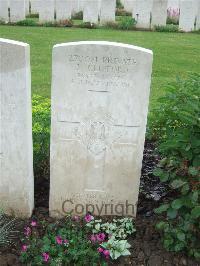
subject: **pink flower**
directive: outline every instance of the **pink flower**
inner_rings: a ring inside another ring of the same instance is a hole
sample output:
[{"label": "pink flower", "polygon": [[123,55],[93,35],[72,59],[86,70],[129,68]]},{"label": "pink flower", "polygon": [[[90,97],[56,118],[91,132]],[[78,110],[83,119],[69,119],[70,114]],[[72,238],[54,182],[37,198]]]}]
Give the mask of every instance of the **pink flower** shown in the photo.
[{"label": "pink flower", "polygon": [[36,227],[37,226],[37,222],[33,220],[32,222],[31,220],[31,225],[32,227]]},{"label": "pink flower", "polygon": [[22,244],[22,249],[21,247],[22,252],[26,252],[28,247],[28,246],[24,244],[23,246]]},{"label": "pink flower", "polygon": [[90,238],[91,242],[94,242],[92,243],[96,242],[97,239],[95,235],[93,233],[93,236],[92,234]]},{"label": "pink flower", "polygon": [[106,258],[109,258],[110,254],[110,251],[108,250],[104,250],[103,253]]},{"label": "pink flower", "polygon": [[60,245],[62,245],[63,241],[61,237],[60,236],[56,236],[56,243]]},{"label": "pink flower", "polygon": [[99,253],[103,253],[104,250],[102,249],[104,248],[98,247],[97,249]]},{"label": "pink flower", "polygon": [[103,233],[99,233],[98,235],[97,233],[96,239],[97,237],[97,241],[102,242],[105,240],[106,235]]},{"label": "pink flower", "polygon": [[65,245],[69,244],[69,241],[68,240],[64,240],[63,242]]},{"label": "pink flower", "polygon": [[24,233],[26,236],[30,236],[31,234],[31,228],[27,226],[27,227],[24,228]]},{"label": "pink flower", "polygon": [[84,220],[88,223],[95,218],[91,215],[90,214],[86,214],[84,219],[86,219]]},{"label": "pink flower", "polygon": [[48,261],[50,257],[48,253],[44,252],[45,253],[42,253],[43,260],[44,262],[48,262]]}]

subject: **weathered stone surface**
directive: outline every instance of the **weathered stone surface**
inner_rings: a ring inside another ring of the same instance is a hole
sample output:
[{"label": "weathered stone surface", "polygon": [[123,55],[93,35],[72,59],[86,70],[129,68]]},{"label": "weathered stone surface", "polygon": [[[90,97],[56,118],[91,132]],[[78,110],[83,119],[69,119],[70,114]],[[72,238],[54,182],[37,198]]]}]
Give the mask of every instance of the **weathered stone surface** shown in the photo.
[{"label": "weathered stone surface", "polygon": [[198,0],[197,7],[196,23],[196,30],[199,30],[200,28],[200,1]]},{"label": "weathered stone surface", "polygon": [[196,5],[195,0],[181,0],[180,3],[180,10],[179,27],[180,29],[187,32],[194,30],[195,18],[196,12],[196,8],[195,10]]},{"label": "weathered stone surface", "polygon": [[28,44],[13,41],[4,39],[0,39],[0,122],[0,205],[6,213],[13,213],[19,216],[29,216],[31,215],[34,203],[34,197],[33,167],[32,132],[32,122],[31,99],[30,57],[30,52]]},{"label": "weathered stone surface", "polygon": [[164,26],[166,25],[167,17],[167,0],[153,0],[152,11],[152,22],[151,24],[153,28],[156,25]]},{"label": "weathered stone surface", "polygon": [[153,0],[137,0],[135,6],[133,14],[133,16],[137,21],[136,27],[139,28],[150,28],[150,19],[152,8],[152,4]]},{"label": "weathered stone surface", "polygon": [[8,12],[8,1],[6,0],[0,0],[0,21],[8,22],[9,21]]},{"label": "weathered stone surface", "polygon": [[41,0],[32,0],[30,1],[31,5],[31,13],[34,14],[38,14],[39,13]]},{"label": "weathered stone surface", "polygon": [[[51,216],[60,216],[64,211],[82,214],[88,210],[98,215],[110,214],[123,215],[129,214],[135,216],[141,172],[149,96],[152,61],[152,52],[142,48],[124,44],[107,42],[79,42],[56,45],[53,49],[52,111],[51,154],[50,208]],[[94,204],[87,209],[85,204]]]},{"label": "weathered stone surface", "polygon": [[84,2],[83,17],[83,22],[85,22],[98,23],[99,7],[99,1],[97,0],[92,0],[94,1],[89,0],[85,0]]},{"label": "weathered stone surface", "polygon": [[44,0],[46,1],[42,1],[40,2],[39,13],[39,21],[42,22],[53,22],[54,20],[55,5],[55,1],[53,0]]},{"label": "weathered stone surface", "polygon": [[130,12],[131,14],[134,9],[135,4],[136,0],[123,0],[124,9],[129,12]]},{"label": "weathered stone surface", "polygon": [[56,0],[56,20],[58,21],[67,19],[71,19],[72,7],[72,0]]},{"label": "weathered stone surface", "polygon": [[106,22],[115,21],[115,14],[116,4],[116,0],[101,0],[100,17],[100,21],[102,24]]},{"label": "weathered stone surface", "polygon": [[11,22],[15,22],[20,21],[25,19],[25,0],[10,0],[10,20]]}]

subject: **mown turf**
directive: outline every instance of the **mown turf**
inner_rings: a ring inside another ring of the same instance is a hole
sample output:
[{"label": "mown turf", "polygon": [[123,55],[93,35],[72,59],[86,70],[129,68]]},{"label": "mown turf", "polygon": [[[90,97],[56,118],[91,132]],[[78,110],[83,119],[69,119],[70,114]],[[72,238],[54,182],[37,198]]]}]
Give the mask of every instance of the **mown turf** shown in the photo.
[{"label": "mown turf", "polygon": [[200,35],[191,33],[168,33],[129,31],[124,31],[105,29],[89,29],[67,28],[33,27],[11,26],[0,26],[0,37],[17,40],[29,43],[31,47],[32,88],[33,93],[45,96],[50,97],[51,71],[51,58],[52,48],[54,44],[73,41],[88,40],[103,40],[127,43],[147,48],[152,49],[154,54],[153,72],[152,79],[151,104],[155,103],[156,98],[163,93],[165,87],[169,82],[174,81],[177,75],[186,76],[187,72],[200,72]]}]

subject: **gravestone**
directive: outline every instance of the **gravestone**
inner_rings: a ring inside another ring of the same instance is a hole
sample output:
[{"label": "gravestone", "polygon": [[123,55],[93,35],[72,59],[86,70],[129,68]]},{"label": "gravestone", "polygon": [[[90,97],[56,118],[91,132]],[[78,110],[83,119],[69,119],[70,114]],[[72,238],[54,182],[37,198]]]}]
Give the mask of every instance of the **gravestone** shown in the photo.
[{"label": "gravestone", "polygon": [[102,24],[106,22],[114,22],[115,20],[115,14],[116,4],[116,0],[101,0],[100,17],[100,21]]},{"label": "gravestone", "polygon": [[25,14],[28,15],[29,15],[30,11],[29,13],[29,3],[30,5],[29,0],[25,0]]},{"label": "gravestone", "polygon": [[[151,76],[152,60],[152,51],[130,45],[103,41],[101,42],[78,42],[56,45],[53,49],[52,109],[51,156],[50,201],[50,216],[59,216],[73,209],[73,214],[83,214],[82,211],[86,211],[86,204],[92,204],[96,207],[90,211],[98,215],[119,214],[118,204],[130,206],[124,215],[136,216],[136,207],[138,196],[144,145]],[[112,206],[107,210],[105,204]]]},{"label": "gravestone", "polygon": [[194,30],[195,18],[196,12],[196,8],[195,10],[196,5],[195,0],[181,0],[180,3],[180,12],[179,25],[179,29],[180,29],[187,32]]},{"label": "gravestone", "polygon": [[0,39],[0,122],[0,206],[5,212],[9,214],[13,213],[18,216],[27,217],[31,215],[33,209],[34,201],[33,163],[32,134],[32,122],[31,99],[30,53],[29,44],[3,39]]},{"label": "gravestone", "polygon": [[0,21],[7,22],[9,21],[8,12],[8,1],[6,0],[1,0],[0,3]]},{"label": "gravestone", "polygon": [[31,14],[39,14],[41,0],[32,0],[30,1],[31,5]]},{"label": "gravestone", "polygon": [[168,0],[167,8],[169,8],[173,10],[176,10],[176,12],[179,8],[180,0]]},{"label": "gravestone", "polygon": [[152,6],[152,0],[137,0],[135,4],[134,13],[133,11],[133,16],[136,20],[137,22],[136,27],[139,28],[146,28],[146,29],[150,28],[150,21]]},{"label": "gravestone", "polygon": [[65,20],[67,19],[71,19],[72,7],[72,1],[70,0],[56,0],[56,20],[59,21]]},{"label": "gravestone", "polygon": [[196,22],[196,30],[199,30],[200,28],[200,2],[199,0],[197,9]]},{"label": "gravestone", "polygon": [[20,21],[25,19],[25,0],[10,0],[10,20],[11,22],[15,22]]},{"label": "gravestone", "polygon": [[99,1],[97,0],[92,0],[94,1],[89,0],[85,0],[84,2],[83,17],[83,22],[98,23],[99,7]]},{"label": "gravestone", "polygon": [[55,1],[53,0],[47,0],[43,1],[43,0],[40,2],[39,13],[39,21],[42,22],[54,22],[55,6]]},{"label": "gravestone", "polygon": [[166,25],[167,17],[167,0],[153,0],[152,11],[152,20],[151,24],[153,28],[156,25],[164,26]]},{"label": "gravestone", "polygon": [[123,2],[124,8],[126,11],[132,13],[132,12],[134,9],[135,4],[135,0],[124,0]]},{"label": "gravestone", "polygon": [[71,5],[72,11],[72,13],[75,14],[79,12],[80,11],[79,6],[79,0],[72,0],[72,5],[71,3],[72,7]]}]

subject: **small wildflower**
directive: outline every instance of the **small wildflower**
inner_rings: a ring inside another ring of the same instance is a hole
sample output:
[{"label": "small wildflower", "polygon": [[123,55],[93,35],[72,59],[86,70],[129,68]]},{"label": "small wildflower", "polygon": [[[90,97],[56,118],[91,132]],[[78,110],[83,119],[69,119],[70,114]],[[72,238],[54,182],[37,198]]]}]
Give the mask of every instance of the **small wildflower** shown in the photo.
[{"label": "small wildflower", "polygon": [[32,227],[36,227],[37,226],[37,222],[33,220],[32,222],[31,220],[31,225]]},{"label": "small wildflower", "polygon": [[91,222],[94,218],[92,215],[88,214],[86,214],[84,219],[86,219],[84,220],[88,223]]},{"label": "small wildflower", "polygon": [[99,253],[103,253],[104,250],[102,249],[104,248],[98,247],[97,249]]},{"label": "small wildflower", "polygon": [[22,252],[26,252],[28,247],[28,246],[24,244],[23,246],[22,244],[22,249],[21,247]]},{"label": "small wildflower", "polygon": [[73,220],[77,222],[78,220],[79,222],[79,216],[76,216],[76,214],[73,218]]},{"label": "small wildflower", "polygon": [[97,239],[95,235],[93,233],[93,236],[92,234],[90,238],[91,242],[94,242],[92,243],[96,242]]},{"label": "small wildflower", "polygon": [[26,237],[27,235],[27,237],[31,235],[31,228],[27,226],[27,227],[24,228],[24,233]]},{"label": "small wildflower", "polygon": [[103,252],[104,256],[108,259],[110,255],[110,251],[108,250],[104,250]]},{"label": "small wildflower", "polygon": [[43,260],[44,262],[48,262],[50,257],[48,253],[44,252],[45,253],[42,253]]},{"label": "small wildflower", "polygon": [[99,235],[98,233],[96,237],[97,241],[102,242],[105,240],[106,236],[104,233],[99,233]]},{"label": "small wildflower", "polygon": [[56,236],[56,243],[60,245],[62,245],[63,241],[61,237],[60,236]]},{"label": "small wildflower", "polygon": [[63,242],[65,245],[69,244],[69,242],[66,238]]}]

